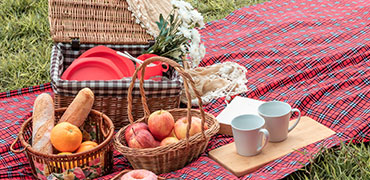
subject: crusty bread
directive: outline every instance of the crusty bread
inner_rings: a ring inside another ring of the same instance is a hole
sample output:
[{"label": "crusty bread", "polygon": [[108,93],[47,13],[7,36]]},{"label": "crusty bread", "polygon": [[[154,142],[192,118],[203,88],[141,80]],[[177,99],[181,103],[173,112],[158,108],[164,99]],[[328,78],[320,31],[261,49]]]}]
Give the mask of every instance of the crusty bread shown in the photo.
[{"label": "crusty bread", "polygon": [[33,106],[32,127],[33,128],[32,135],[32,148],[41,153],[49,154],[53,154],[53,150],[52,145],[50,139],[50,134],[55,122],[54,107],[53,99],[50,95],[46,93],[41,93],[36,99]]},{"label": "crusty bread", "polygon": [[82,125],[90,112],[94,102],[94,94],[89,88],[85,88],[79,91],[79,92],[72,102],[68,107],[61,118],[58,123],[64,122],[68,122],[79,127]]}]

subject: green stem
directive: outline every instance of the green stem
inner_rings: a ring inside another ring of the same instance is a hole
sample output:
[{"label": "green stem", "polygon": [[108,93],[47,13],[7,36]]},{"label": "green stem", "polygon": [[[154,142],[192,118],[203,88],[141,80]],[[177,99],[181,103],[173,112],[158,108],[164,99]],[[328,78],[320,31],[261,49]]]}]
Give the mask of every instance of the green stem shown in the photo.
[{"label": "green stem", "polygon": [[175,48],[168,51],[162,54],[164,56],[171,54],[171,52],[178,51],[176,50],[181,50],[179,47],[177,48]]}]

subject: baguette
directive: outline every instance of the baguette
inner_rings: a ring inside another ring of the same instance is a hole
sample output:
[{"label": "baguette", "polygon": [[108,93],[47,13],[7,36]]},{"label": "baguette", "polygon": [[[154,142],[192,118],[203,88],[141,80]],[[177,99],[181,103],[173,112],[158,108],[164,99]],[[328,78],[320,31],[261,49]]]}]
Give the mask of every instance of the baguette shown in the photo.
[{"label": "baguette", "polygon": [[55,122],[54,107],[53,99],[50,95],[46,93],[41,93],[36,99],[34,103],[33,111],[32,128],[33,128],[32,135],[32,148],[36,150],[38,152],[48,154],[52,154],[53,152],[53,148],[50,139],[50,134]]},{"label": "baguette", "polygon": [[89,88],[85,88],[79,91],[79,92],[72,102],[68,107],[62,116],[58,123],[64,122],[68,122],[79,127],[82,125],[90,112],[92,108],[94,101],[94,94]]}]

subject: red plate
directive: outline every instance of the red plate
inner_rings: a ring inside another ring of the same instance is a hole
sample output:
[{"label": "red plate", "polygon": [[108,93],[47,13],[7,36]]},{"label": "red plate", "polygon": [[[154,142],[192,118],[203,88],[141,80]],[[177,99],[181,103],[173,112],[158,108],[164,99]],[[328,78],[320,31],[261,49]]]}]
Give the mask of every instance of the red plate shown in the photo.
[{"label": "red plate", "polygon": [[105,46],[96,46],[83,53],[79,58],[92,57],[101,57],[106,58],[113,62],[120,70],[124,76],[125,77],[132,77],[133,73],[134,73],[135,69],[134,63],[129,59],[124,57],[117,54],[115,50],[112,49]]},{"label": "red plate", "polygon": [[113,62],[108,59],[100,57],[88,57],[84,58],[79,58],[74,61],[66,70],[63,74],[61,78],[61,79],[66,80],[76,80],[80,81],[87,80],[113,80],[122,79],[124,76],[120,70]]}]

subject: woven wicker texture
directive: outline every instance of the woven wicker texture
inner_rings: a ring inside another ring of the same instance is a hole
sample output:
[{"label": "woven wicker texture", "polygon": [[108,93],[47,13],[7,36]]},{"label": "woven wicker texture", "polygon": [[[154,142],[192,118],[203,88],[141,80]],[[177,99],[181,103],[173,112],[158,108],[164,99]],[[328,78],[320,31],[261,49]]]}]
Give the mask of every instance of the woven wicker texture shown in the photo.
[{"label": "woven wicker texture", "polygon": [[[115,136],[114,141],[115,148],[126,157],[135,169],[146,169],[158,174],[169,172],[182,168],[189,162],[200,155],[205,149],[209,141],[210,137],[217,133],[219,129],[219,124],[213,115],[204,112],[201,107],[199,110],[191,109],[189,89],[189,83],[195,90],[193,79],[184,70],[182,66],[171,60],[163,57],[153,57],[148,59],[135,71],[132,82],[129,88],[128,94],[128,115],[130,123],[134,124],[134,118],[131,113],[132,107],[132,100],[131,93],[136,79],[136,75],[140,69],[143,69],[142,73],[144,73],[146,66],[152,62],[157,61],[166,62],[177,70],[183,79],[184,83],[185,91],[189,100],[188,107],[184,108],[169,109],[168,112],[170,112],[176,120],[182,117],[187,117],[188,119],[189,125],[191,124],[191,116],[202,118],[202,132],[189,137],[190,126],[189,126],[187,128],[186,138],[181,140],[177,143],[170,144],[170,145],[153,148],[139,149],[128,147],[124,137],[124,133],[128,125],[120,129]],[[143,77],[140,80],[140,91],[142,95],[142,101],[144,109],[144,117],[137,120],[136,122],[146,122],[150,114],[150,111],[147,104],[145,94],[143,87]],[[195,92],[200,104],[202,108],[202,103],[200,99],[199,93]],[[209,128],[206,131],[204,128],[205,122]]]},{"label": "woven wicker texture", "polygon": [[49,20],[52,39],[56,42],[71,42],[71,39],[78,38],[81,43],[91,43],[114,44],[148,44],[149,40],[155,39],[147,33],[145,29],[135,22],[135,19],[132,14],[128,9],[128,3],[124,0],[93,0],[95,1],[87,0],[49,0]]},{"label": "woven wicker texture", "polygon": [[[89,166],[89,162],[93,159],[99,158],[105,160],[99,164],[102,170],[100,176],[101,176],[110,172],[112,168],[113,151],[112,140],[114,132],[114,126],[112,122],[109,117],[96,110],[91,110],[91,111],[88,117],[85,121],[85,125],[88,124],[96,124],[96,140],[99,145],[92,149],[81,153],[69,155],[65,155],[47,154],[40,153],[34,150],[29,143],[32,138],[32,117],[26,120],[22,125],[18,136],[12,144],[10,148],[12,152],[17,153],[25,152],[28,158],[31,168],[32,172],[35,177],[38,177],[35,166],[36,162],[48,166],[45,168],[46,174],[55,173],[63,173],[64,169],[68,168],[67,169],[75,167],[82,167]],[[55,121],[57,122],[61,117],[66,109],[67,108],[60,108],[55,110]],[[16,143],[19,139],[21,143],[24,148],[21,150],[16,150],[13,148]]]},{"label": "woven wicker texture", "polygon": [[[101,96],[95,96],[95,100],[94,102],[93,109],[97,110],[107,115],[112,120],[114,125],[117,130],[126,125],[129,124],[128,116],[127,111],[128,102],[126,97]],[[154,98],[154,97],[148,99],[147,102],[150,110],[153,111],[161,109],[165,109],[169,108],[178,107],[180,100],[180,96],[172,97],[167,97],[163,97]],[[75,96],[63,96],[58,94],[54,94],[55,107],[58,108],[63,107],[67,107],[73,100]],[[140,117],[143,117],[144,113],[143,107],[139,97],[132,99],[132,103],[135,108],[131,111],[134,118],[137,119]]]}]

